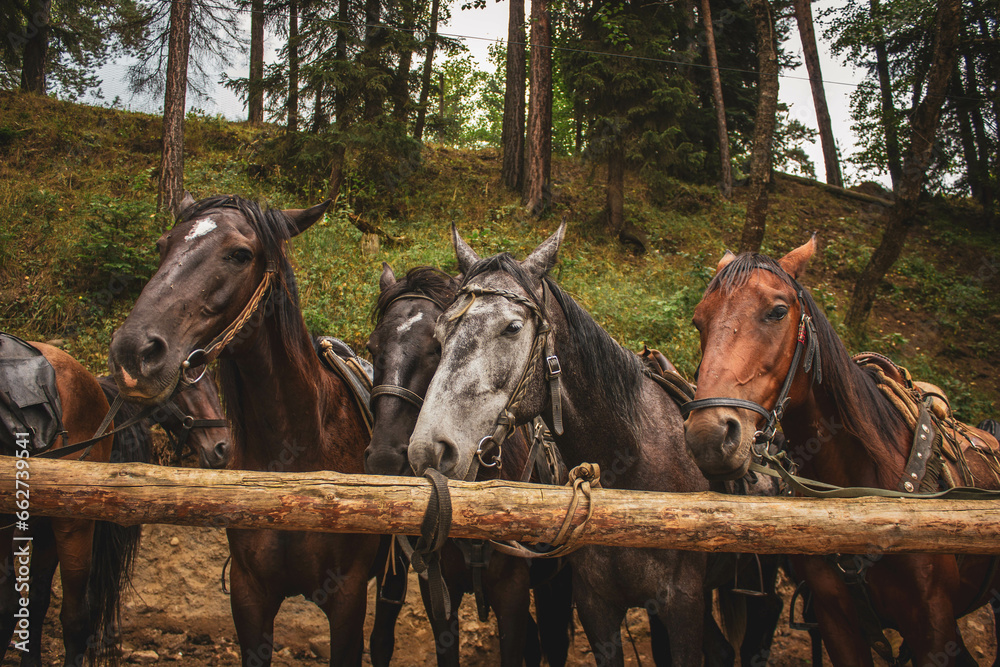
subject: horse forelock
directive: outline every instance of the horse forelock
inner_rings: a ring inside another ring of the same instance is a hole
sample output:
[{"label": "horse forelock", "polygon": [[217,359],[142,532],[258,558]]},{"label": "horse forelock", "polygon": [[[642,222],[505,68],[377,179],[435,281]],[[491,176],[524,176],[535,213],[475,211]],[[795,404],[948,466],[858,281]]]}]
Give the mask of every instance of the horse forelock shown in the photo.
[{"label": "horse forelock", "polygon": [[[642,364],[638,357],[620,346],[581,306],[547,274],[542,279],[564,314],[575,351],[580,357],[581,371],[589,386],[599,388],[592,395],[601,397],[608,402],[608,409],[627,426],[633,436],[638,438],[641,427],[642,414],[640,400],[640,391],[643,380]],[[546,305],[536,293],[541,284],[532,276],[507,252],[477,261],[466,275],[463,286],[471,283],[474,279],[487,273],[502,272],[512,277],[547,318]]]},{"label": "horse forelock", "polygon": [[822,371],[822,387],[830,394],[840,425],[863,444],[878,468],[881,482],[894,487],[899,477],[893,453],[897,441],[907,429],[902,417],[881,391],[872,372],[856,365],[832,324],[815,302],[810,293],[785,271],[777,261],[770,257],[757,253],[741,253],[719,272],[707,286],[705,295],[721,290],[727,298],[748,284],[755,271],[764,270],[770,273],[800,296],[815,329]]},{"label": "horse forelock", "polygon": [[412,294],[418,294],[428,297],[445,308],[453,302],[457,292],[457,280],[436,267],[426,266],[419,266],[410,269],[404,278],[395,282],[388,288],[381,292],[371,314],[371,320],[376,325],[384,318],[390,304],[400,297]]}]

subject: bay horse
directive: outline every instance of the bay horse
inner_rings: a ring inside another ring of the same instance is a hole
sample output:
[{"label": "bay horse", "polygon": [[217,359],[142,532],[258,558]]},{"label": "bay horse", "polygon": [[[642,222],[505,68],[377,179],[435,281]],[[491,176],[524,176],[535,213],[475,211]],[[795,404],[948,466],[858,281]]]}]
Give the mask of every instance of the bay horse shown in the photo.
[{"label": "bay horse", "polygon": [[[0,573],[0,661],[8,651],[11,637],[17,640],[23,666],[42,665],[42,625],[50,603],[52,579],[59,564],[63,595],[60,617],[65,652],[64,665],[81,665],[86,661],[115,655],[119,638],[116,628],[122,593],[128,588],[140,535],[140,526],[124,527],[113,523],[73,518],[31,517],[26,531],[16,524],[14,515],[0,516],[0,557],[4,561]],[[62,409],[62,424],[67,436],[51,446],[57,449],[90,439],[97,431],[109,409],[109,403],[96,378],[75,359],[62,350],[43,343],[31,342],[31,346],[39,350],[55,371],[56,388]],[[84,456],[90,461],[149,461],[148,441],[139,434],[123,431],[99,440],[88,453],[78,451],[67,455],[65,460],[77,460]],[[31,540],[27,628],[19,624],[18,612],[29,559],[20,552]],[[27,482],[30,493],[30,462]],[[15,455],[16,451],[3,451],[7,455]]]},{"label": "bay horse", "polygon": [[[195,382],[187,385],[170,399],[157,407],[139,424],[115,436],[125,438],[149,438],[149,429],[154,423],[161,427],[172,445],[175,463],[179,465],[184,457],[185,448],[197,457],[200,467],[208,469],[224,468],[228,462],[231,451],[231,445],[217,386],[212,375],[206,374]],[[99,376],[98,381],[109,403],[113,403],[120,391],[111,376]],[[130,420],[141,412],[142,406],[125,401],[116,416],[121,423]]]},{"label": "bay horse", "polygon": [[[139,402],[157,402],[172,391],[182,372],[219,358],[218,373],[233,441],[232,469],[283,471],[333,470],[344,473],[361,473],[369,432],[344,380],[322,367],[301,314],[286,243],[323,217],[329,201],[303,210],[274,210],[237,196],[215,196],[195,202],[188,194],[173,228],[159,239],[160,264],[124,323],[114,334],[108,364],[123,396]],[[380,536],[238,529],[228,528],[231,556],[231,604],[244,666],[260,667],[272,663],[274,619],[284,599],[301,593],[327,613],[330,629],[331,665],[359,665],[362,659],[368,579],[383,570],[384,556]],[[392,653],[392,633],[399,606],[378,604],[371,642],[372,663],[387,665]]]},{"label": "bay horse", "polygon": [[[700,333],[702,356],[697,393],[685,425],[686,444],[705,475],[716,480],[742,476],[778,421],[787,440],[786,450],[804,477],[843,487],[915,488],[904,472],[915,433],[881,387],[878,365],[857,365],[823,313],[798,281],[816,248],[815,238],[776,261],[759,253],[725,254],[694,313],[694,323]],[[864,566],[847,568],[847,574],[867,578],[868,610],[855,603],[857,592],[837,570],[845,571],[844,560],[819,556],[793,556],[794,567],[812,589],[820,631],[834,665],[872,665],[882,625],[899,629],[917,665],[975,664],[957,632],[956,619],[986,603],[1000,581],[993,557],[905,554],[853,558]],[[1000,488],[995,468],[997,441],[984,432],[960,425],[968,477],[945,456],[943,473],[966,485]]]},{"label": "bay horse", "polygon": [[[600,465],[602,486],[657,491],[706,491],[709,485],[685,450],[682,418],[676,404],[645,371],[637,356],[618,345],[548,274],[555,262],[565,230],[564,224],[520,263],[506,252],[481,260],[452,226],[452,235],[460,271],[465,276],[458,299],[437,321],[435,335],[442,348],[440,366],[431,381],[409,444],[408,461],[417,475],[432,467],[451,478],[465,479],[480,461],[487,464],[501,454],[491,435],[502,422],[524,423],[541,413],[569,467],[591,461]],[[599,665],[624,665],[621,626],[629,607],[644,607],[664,625],[672,665],[701,665],[706,553],[587,545],[569,555],[573,573],[573,595],[581,621]]]},{"label": "bay horse", "polygon": [[[454,300],[460,281],[433,267],[415,267],[399,280],[386,262],[380,277],[380,293],[372,314],[375,326],[366,344],[374,366],[373,414],[374,422],[371,442],[366,451],[366,471],[373,474],[398,475],[410,473],[406,452],[423,398],[440,358],[440,346],[434,337],[434,325],[439,316]],[[543,654],[550,666],[559,667],[566,662],[572,614],[569,569],[548,560],[531,561],[494,550],[483,570],[481,587],[486,601],[497,617],[502,665],[520,667],[527,658],[527,665],[539,665]],[[459,664],[458,611],[463,595],[475,589],[473,569],[466,565],[465,555],[454,540],[446,541],[442,551],[442,571],[450,597],[450,618],[435,618],[425,577],[420,578],[421,591],[434,634],[439,666]],[[530,443],[520,428],[509,442],[513,456],[498,476],[504,479],[519,479],[528,457]],[[532,622],[529,611],[529,582],[534,588],[538,627]],[[495,469],[481,470],[479,479],[497,478]]]}]

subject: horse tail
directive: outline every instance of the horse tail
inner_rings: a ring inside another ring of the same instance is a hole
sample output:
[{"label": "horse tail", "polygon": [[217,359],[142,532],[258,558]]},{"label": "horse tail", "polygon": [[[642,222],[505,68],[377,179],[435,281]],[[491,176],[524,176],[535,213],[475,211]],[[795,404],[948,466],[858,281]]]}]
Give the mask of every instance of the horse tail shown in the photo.
[{"label": "horse tail", "polygon": [[745,596],[734,592],[731,586],[726,585],[717,589],[716,604],[721,617],[722,630],[729,642],[738,653],[747,631],[748,619]]},{"label": "horse tail", "polygon": [[[121,637],[119,627],[121,603],[124,593],[131,588],[131,577],[140,542],[141,526],[122,526],[112,522],[96,521],[92,550],[92,563],[88,583],[88,598],[91,610],[92,626],[95,630],[93,641],[96,661],[117,664]],[[151,434],[144,420],[114,435],[111,462],[149,462],[152,448]],[[141,411],[139,406],[126,402],[121,406],[117,418],[123,422],[132,418]],[[117,389],[108,378],[100,378],[101,385],[110,403],[117,395]]]}]

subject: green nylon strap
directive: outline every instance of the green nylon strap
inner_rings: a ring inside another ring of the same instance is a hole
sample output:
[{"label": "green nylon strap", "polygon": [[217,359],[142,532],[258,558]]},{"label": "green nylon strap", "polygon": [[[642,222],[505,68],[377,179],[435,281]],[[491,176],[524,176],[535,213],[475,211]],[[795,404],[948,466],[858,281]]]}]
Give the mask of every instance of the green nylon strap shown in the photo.
[{"label": "green nylon strap", "polygon": [[750,463],[749,470],[783,480],[793,490],[803,496],[815,498],[850,498],[873,497],[896,498],[972,500],[989,500],[1000,499],[1000,490],[989,490],[972,487],[956,487],[936,493],[909,493],[888,489],[868,487],[841,487],[797,476],[785,470],[778,458],[766,453],[761,457],[774,468],[755,463]]}]

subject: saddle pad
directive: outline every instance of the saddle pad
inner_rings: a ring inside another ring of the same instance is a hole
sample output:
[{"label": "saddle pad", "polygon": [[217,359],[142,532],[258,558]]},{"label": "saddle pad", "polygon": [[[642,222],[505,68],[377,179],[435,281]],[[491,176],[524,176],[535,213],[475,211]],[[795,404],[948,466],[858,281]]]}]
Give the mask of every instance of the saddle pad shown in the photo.
[{"label": "saddle pad", "polygon": [[62,410],[56,383],[55,371],[39,350],[17,337],[0,332],[0,452],[13,455],[18,450],[16,433],[28,433],[28,449],[31,454],[36,454],[52,446],[59,434],[63,431],[61,418]]}]

